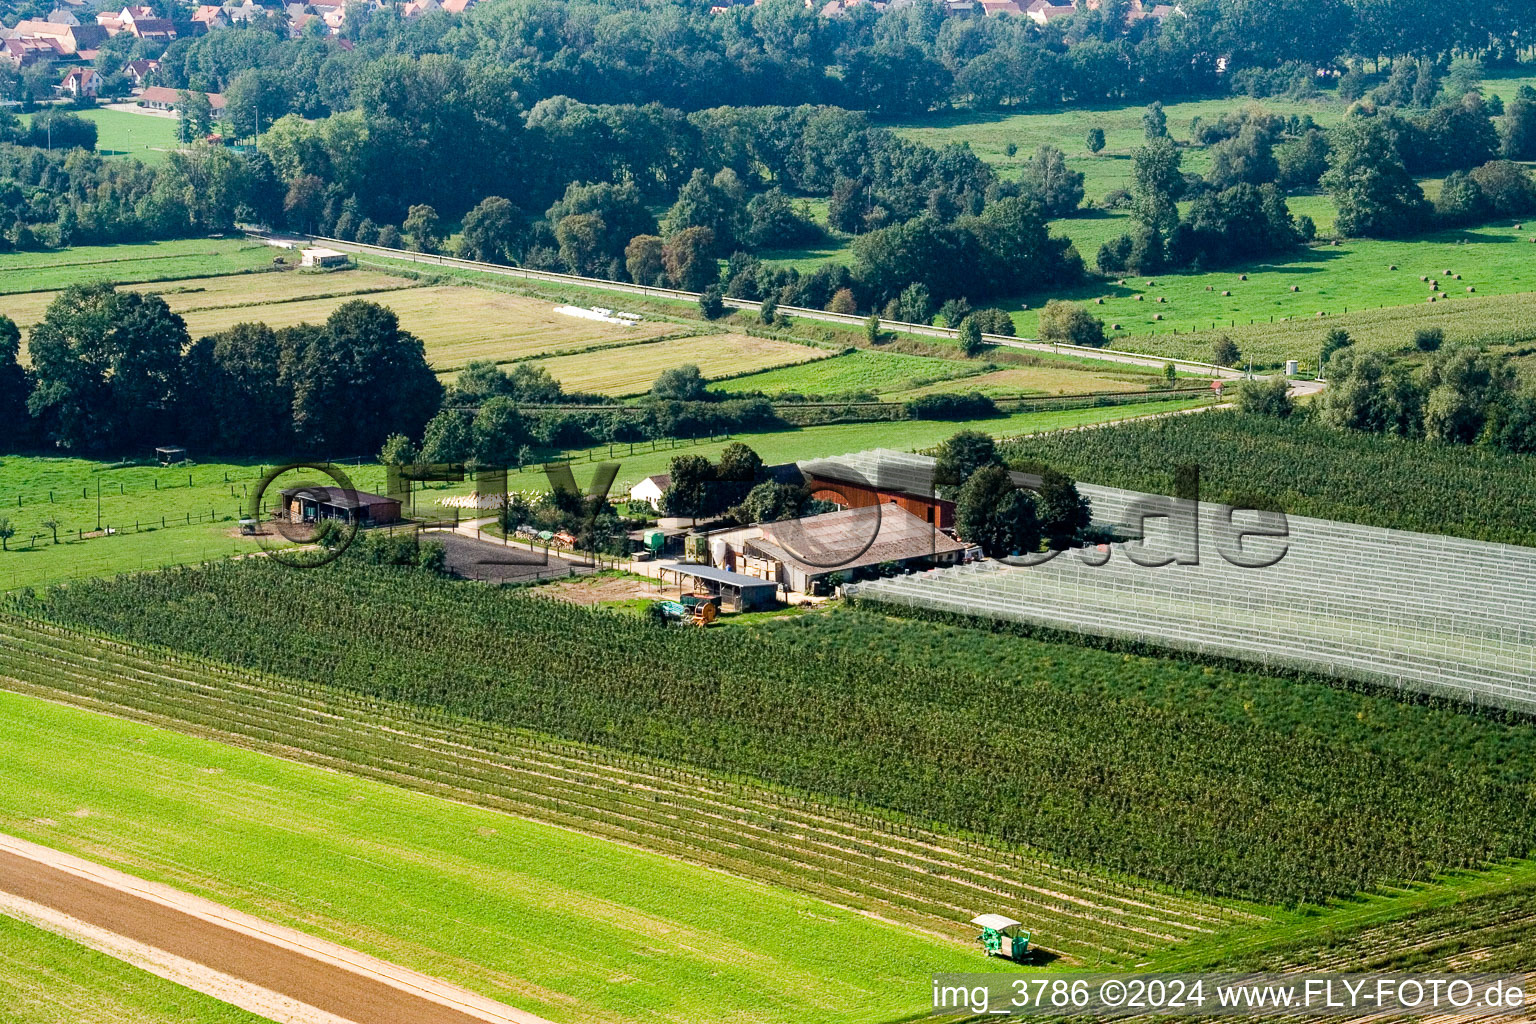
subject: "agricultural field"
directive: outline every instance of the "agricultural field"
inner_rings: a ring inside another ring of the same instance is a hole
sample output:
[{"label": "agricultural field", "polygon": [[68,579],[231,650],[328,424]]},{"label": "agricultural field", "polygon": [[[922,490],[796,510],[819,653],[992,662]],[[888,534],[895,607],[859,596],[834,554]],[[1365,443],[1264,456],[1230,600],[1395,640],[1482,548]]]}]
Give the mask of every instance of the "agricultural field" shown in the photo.
[{"label": "agricultural field", "polygon": [[228,237],[114,245],[72,247],[56,251],[0,253],[0,294],[56,290],[71,285],[110,281],[121,285],[238,273],[270,267],[275,250],[269,246],[240,237]]},{"label": "agricultural field", "polygon": [[[235,316],[243,320],[256,319],[255,310],[265,311],[272,305],[308,300],[317,301],[334,298],[338,301],[413,287],[415,283],[407,279],[365,271],[347,271],[322,273],[289,271],[181,278],[161,283],[126,285],[125,289],[161,295],[172,310],[185,316],[194,339],[208,332],[195,327],[203,313],[216,318]],[[31,327],[43,319],[48,306],[59,296],[60,291],[38,291],[0,296],[0,311],[22,327],[24,340]]]},{"label": "agricultural field", "polygon": [[1256,494],[1266,495],[1289,513],[1393,529],[1536,547],[1536,488],[1532,457],[1477,447],[1439,444],[1380,435],[1340,432],[1323,426],[1228,412],[1116,425],[1099,430],[1030,437],[1003,446],[1006,459],[1041,460],[1084,482],[1160,494],[1173,494],[1175,468],[1183,463],[1200,465],[1203,498],[1227,503]]},{"label": "agricultural field", "polygon": [[1072,368],[1046,363],[1038,366],[994,369],[958,382],[940,382],[890,393],[888,397],[903,400],[929,394],[951,391],[974,391],[993,397],[1060,395],[1080,394],[1085,391],[1102,392],[1144,392],[1155,379],[1150,373],[1083,372]]},{"label": "agricultural field", "polygon": [[626,347],[622,353],[600,351],[534,360],[534,364],[547,370],[568,391],[590,392],[614,396],[636,395],[647,391],[663,371],[686,364],[697,365],[704,376],[715,379],[750,374],[754,371],[822,359],[831,355],[830,351],[819,347],[740,334],[709,334]]},{"label": "agricultural field", "polygon": [[719,392],[759,392],[770,395],[789,393],[827,396],[862,392],[883,393],[908,390],[939,381],[951,381],[973,376],[987,369],[987,364],[971,361],[859,350],[810,363],[731,378],[711,384],[709,390]]},{"label": "agricultural field", "polygon": [[261,1024],[265,1019],[208,996],[190,990],[21,920],[0,915],[0,1022],[7,1024],[246,1024]]},{"label": "agricultural field", "polygon": [[[104,156],[119,156],[132,158],[151,165],[162,163],[167,159],[169,152],[179,147],[177,117],[100,108],[68,112],[97,124],[98,135],[96,152]],[[21,115],[24,120],[29,120],[30,115]]]},{"label": "agricultural field", "polygon": [[0,755],[7,767],[1,830],[194,893],[422,971],[561,1022],[652,1020],[661,1009],[688,1021],[846,1021],[903,1016],[923,1008],[931,970],[986,970],[989,965],[962,942],[939,940],[798,894],[518,817],[11,693],[0,694]]},{"label": "agricultural field", "polygon": [[[1188,891],[1273,903],[1316,902],[1531,852],[1532,813],[1522,782],[1536,758],[1536,730],[1529,724],[1332,689],[1320,681],[1279,680],[1186,659],[1137,659],[1129,653],[971,631],[977,649],[1008,642],[1035,658],[1035,671],[1012,677],[1027,699],[999,701],[997,671],[970,672],[958,654],[936,670],[937,645],[919,629],[898,645],[816,644],[819,615],[782,620],[784,629],[810,633],[658,631],[644,621],[405,571],[340,562],[292,587],[290,574],[254,559],[175,574],[150,574],[53,591],[42,605],[21,604],[59,622],[234,661],[254,670],[322,679],[344,691],[467,715],[492,723],[852,801],[926,826],[931,822]],[[1290,707],[1314,715],[1310,729],[1270,728],[1265,719]],[[1162,674],[1177,701],[1153,708],[1137,691]],[[1049,764],[1050,772],[976,773],[977,764]],[[365,664],[347,654],[361,628],[373,641]],[[285,616],[251,616],[281,600]],[[516,652],[539,649],[537,665]]]},{"label": "agricultural field", "polygon": [[1309,371],[1316,368],[1324,335],[1335,329],[1346,330],[1357,347],[1395,354],[1413,354],[1413,336],[1419,329],[1438,328],[1444,331],[1447,343],[1521,347],[1536,338],[1536,291],[1484,297],[1479,289],[1479,295],[1452,295],[1433,304],[1422,302],[1362,310],[1351,307],[1350,313],[1322,318],[1303,316],[1231,328],[1174,334],[1163,332],[1140,334],[1115,339],[1110,346],[1174,358],[1210,358],[1212,342],[1223,334],[1232,338],[1246,358],[1252,357],[1255,367],[1276,367],[1289,358],[1297,358]]}]

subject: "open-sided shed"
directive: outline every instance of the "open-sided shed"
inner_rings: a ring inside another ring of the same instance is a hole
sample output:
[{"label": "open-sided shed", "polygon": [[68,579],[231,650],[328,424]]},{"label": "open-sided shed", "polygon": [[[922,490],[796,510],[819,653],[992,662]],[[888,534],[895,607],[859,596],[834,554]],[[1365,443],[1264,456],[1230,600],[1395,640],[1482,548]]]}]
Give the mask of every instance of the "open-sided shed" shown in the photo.
[{"label": "open-sided shed", "polygon": [[719,597],[723,609],[734,611],[751,611],[771,608],[776,604],[779,583],[705,565],[676,563],[660,567],[659,577],[664,584],[669,577],[675,578],[680,588],[688,581],[696,590]]}]

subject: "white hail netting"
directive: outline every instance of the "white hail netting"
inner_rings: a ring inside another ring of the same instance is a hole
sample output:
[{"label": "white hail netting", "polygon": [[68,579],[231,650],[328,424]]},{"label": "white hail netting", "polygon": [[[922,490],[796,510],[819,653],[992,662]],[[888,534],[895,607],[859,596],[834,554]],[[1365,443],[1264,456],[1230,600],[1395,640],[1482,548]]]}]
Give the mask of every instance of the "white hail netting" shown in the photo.
[{"label": "white hail netting", "polygon": [[[1032,623],[1380,682],[1411,690],[1536,711],[1536,550],[1291,516],[1285,557],[1268,568],[1237,568],[1220,555],[1217,542],[1230,536],[1222,506],[1200,505],[1199,564],[1146,567],[1131,560],[1134,542],[1111,545],[1105,565],[1091,566],[1076,552],[1063,553],[1041,565],[1017,567],[988,562],[863,583],[850,589],[860,598]],[[1189,545],[1190,520],[1149,519],[1142,560]],[[1129,506],[1143,494],[1080,484],[1100,523],[1126,523]],[[1246,552],[1274,552],[1275,540],[1252,537],[1242,543]],[[1238,513],[1238,526],[1256,522],[1256,513]]]}]

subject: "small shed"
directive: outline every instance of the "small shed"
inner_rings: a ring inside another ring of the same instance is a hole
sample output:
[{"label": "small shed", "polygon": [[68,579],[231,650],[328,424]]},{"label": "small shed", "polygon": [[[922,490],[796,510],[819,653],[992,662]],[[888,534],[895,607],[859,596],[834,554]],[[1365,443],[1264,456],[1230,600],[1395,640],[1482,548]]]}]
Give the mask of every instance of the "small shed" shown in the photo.
[{"label": "small shed", "polygon": [[660,567],[659,579],[665,582],[670,576],[675,578],[679,587],[688,585],[703,593],[718,597],[723,609],[737,612],[770,609],[776,604],[779,585],[776,581],[757,578],[726,570],[704,565],[678,563]]},{"label": "small shed", "polygon": [[398,522],[401,518],[401,505],[398,499],[334,486],[303,486],[282,490],[283,509],[291,522],[304,523],[327,519],[333,519],[362,526]]},{"label": "small shed", "polygon": [[186,448],[178,446],[156,447],[155,453],[160,465],[171,465],[188,460],[188,453]]},{"label": "small shed", "polygon": [[348,265],[349,258],[346,253],[326,248],[312,247],[301,250],[301,266],[322,268],[341,267]]}]

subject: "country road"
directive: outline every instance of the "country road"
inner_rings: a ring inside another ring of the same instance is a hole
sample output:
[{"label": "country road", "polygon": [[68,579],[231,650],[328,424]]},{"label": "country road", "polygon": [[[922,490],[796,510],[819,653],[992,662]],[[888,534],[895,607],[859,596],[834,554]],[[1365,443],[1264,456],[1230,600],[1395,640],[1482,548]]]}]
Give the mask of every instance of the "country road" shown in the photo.
[{"label": "country road", "polygon": [[543,1019],[419,973],[170,888],[130,876],[98,864],[10,836],[0,835],[0,913],[20,918],[177,983],[284,1024],[550,1024]]}]

